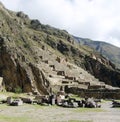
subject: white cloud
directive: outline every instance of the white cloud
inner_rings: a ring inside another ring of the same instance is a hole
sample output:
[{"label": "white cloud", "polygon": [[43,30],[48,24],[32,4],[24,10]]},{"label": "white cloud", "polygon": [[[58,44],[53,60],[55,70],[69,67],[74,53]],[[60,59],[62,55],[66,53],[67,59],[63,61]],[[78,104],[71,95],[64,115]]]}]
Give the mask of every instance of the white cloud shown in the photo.
[{"label": "white cloud", "polygon": [[19,8],[20,0],[12,0],[12,2],[8,0],[0,0],[6,7],[7,8],[13,10],[18,10]]},{"label": "white cloud", "polygon": [[106,41],[120,47],[120,28],[119,24],[120,20],[120,12],[119,14],[120,9],[119,4],[120,6],[120,0],[29,0],[12,0],[12,2],[9,0],[1,0],[5,5],[7,8],[18,11],[21,10],[28,14],[31,18],[38,18],[42,23],[47,24],[63,29],[65,29],[72,34],[76,35],[77,36],[89,38],[96,40]]}]

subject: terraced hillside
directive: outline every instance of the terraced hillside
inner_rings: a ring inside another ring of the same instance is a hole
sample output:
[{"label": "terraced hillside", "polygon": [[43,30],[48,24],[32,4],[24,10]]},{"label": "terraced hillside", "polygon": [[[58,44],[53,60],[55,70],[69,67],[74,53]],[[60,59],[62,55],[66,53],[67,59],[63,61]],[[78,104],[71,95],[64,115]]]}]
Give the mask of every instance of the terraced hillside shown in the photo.
[{"label": "terraced hillside", "polygon": [[4,7],[1,3],[0,5],[0,77],[3,77],[3,83],[7,91],[14,91],[18,88],[25,92],[32,92],[36,94],[38,93],[43,94],[48,94],[52,92],[56,92],[67,87],[72,87],[70,86],[78,87],[82,89],[98,89],[102,88],[107,89],[115,89],[111,86],[120,87],[120,72],[116,70],[114,64],[113,64],[91,48],[84,46],[79,46],[74,40],[70,34],[64,30],[60,30],[52,27],[48,25],[43,25],[37,20],[30,20],[29,17],[22,12],[13,12],[6,9]]}]

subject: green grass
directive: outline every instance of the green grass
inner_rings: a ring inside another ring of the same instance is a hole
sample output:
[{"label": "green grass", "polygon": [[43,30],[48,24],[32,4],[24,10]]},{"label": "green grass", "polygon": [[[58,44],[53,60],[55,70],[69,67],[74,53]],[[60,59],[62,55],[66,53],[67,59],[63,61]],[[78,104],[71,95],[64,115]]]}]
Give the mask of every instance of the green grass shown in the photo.
[{"label": "green grass", "polygon": [[84,99],[79,96],[74,94],[70,94],[71,99],[72,98],[75,98],[77,100],[81,100]]},{"label": "green grass", "polygon": [[86,112],[105,112],[105,110],[100,108],[78,108],[73,111],[77,112],[81,112],[79,113]]},{"label": "green grass", "polygon": [[109,101],[107,100],[102,99],[101,102],[101,103],[105,103]]},{"label": "green grass", "polygon": [[1,95],[12,97],[27,97],[29,96],[23,93],[19,93],[7,92],[0,92],[0,96]]},{"label": "green grass", "polygon": [[70,120],[67,122],[94,122],[90,120],[85,121],[83,120],[82,120]]},{"label": "green grass", "polygon": [[120,102],[120,100],[116,100],[114,101]]},{"label": "green grass", "polygon": [[5,104],[0,104],[0,110],[3,109],[7,108],[8,106]]},{"label": "green grass", "polygon": [[33,107],[31,108],[38,109],[47,109],[50,108],[48,109],[55,108],[60,108],[60,107],[56,105],[52,105],[44,106],[46,105],[41,105],[35,104],[37,105],[28,105]]},{"label": "green grass", "polygon": [[29,122],[29,118],[24,116],[25,117],[21,116],[23,117],[15,117],[11,116],[13,117],[9,116],[1,115],[0,118],[0,122]]}]

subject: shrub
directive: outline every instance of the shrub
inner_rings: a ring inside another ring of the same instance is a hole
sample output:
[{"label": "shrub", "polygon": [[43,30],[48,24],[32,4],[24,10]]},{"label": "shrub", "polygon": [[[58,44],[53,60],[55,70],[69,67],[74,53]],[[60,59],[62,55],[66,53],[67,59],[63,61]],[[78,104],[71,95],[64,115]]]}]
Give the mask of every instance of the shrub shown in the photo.
[{"label": "shrub", "polygon": [[18,87],[15,88],[15,93],[22,93],[22,88],[18,86]]}]

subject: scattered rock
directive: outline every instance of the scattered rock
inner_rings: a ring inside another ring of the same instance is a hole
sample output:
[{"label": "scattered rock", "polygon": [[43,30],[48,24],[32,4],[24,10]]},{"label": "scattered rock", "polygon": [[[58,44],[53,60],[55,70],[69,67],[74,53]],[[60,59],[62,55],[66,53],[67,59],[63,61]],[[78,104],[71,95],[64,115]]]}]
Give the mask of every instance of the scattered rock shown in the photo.
[{"label": "scattered rock", "polygon": [[23,101],[20,99],[16,99],[14,100],[9,104],[12,106],[19,106],[23,105]]}]

